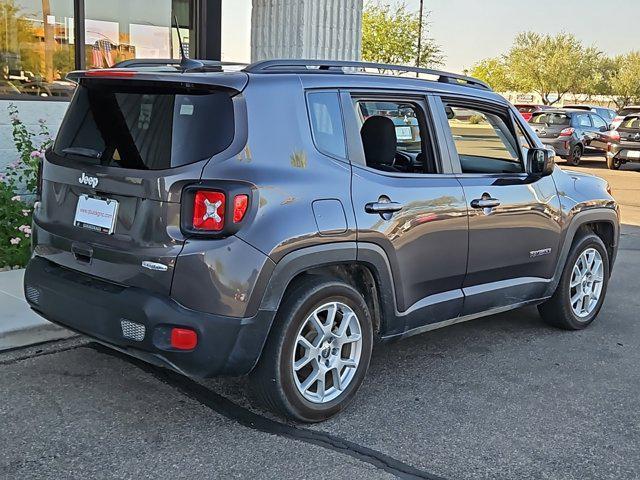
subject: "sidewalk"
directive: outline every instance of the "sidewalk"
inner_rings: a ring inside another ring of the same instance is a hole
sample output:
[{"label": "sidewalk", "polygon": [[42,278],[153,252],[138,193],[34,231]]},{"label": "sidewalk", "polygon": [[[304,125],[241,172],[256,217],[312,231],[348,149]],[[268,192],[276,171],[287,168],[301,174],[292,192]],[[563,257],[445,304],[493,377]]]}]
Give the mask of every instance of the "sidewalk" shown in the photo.
[{"label": "sidewalk", "polygon": [[24,269],[5,272],[0,272],[0,351],[53,340],[67,338],[75,335],[74,333],[54,325],[34,313],[29,307],[23,296],[23,281]]}]

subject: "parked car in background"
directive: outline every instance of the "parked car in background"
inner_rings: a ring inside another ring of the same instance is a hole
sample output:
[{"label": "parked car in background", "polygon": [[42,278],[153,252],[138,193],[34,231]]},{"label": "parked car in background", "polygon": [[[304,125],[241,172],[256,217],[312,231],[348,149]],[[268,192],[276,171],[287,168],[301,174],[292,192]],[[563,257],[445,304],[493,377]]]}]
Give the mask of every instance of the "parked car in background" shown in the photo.
[{"label": "parked car in background", "polygon": [[531,118],[532,114],[537,111],[553,108],[546,105],[522,104],[515,104],[516,109],[518,110],[527,123]]},{"label": "parked car in background", "polygon": [[608,145],[607,158],[607,165],[609,169],[617,170],[625,163],[631,162],[640,163],[640,113],[626,116],[616,131],[612,132],[611,138]]},{"label": "parked car in background", "polygon": [[612,122],[612,128],[617,129],[626,117],[633,114],[640,114],[640,106],[629,106],[620,110],[615,118]]},{"label": "parked car in background", "polygon": [[610,127],[602,117],[589,111],[579,110],[557,109],[534,112],[529,122],[536,133],[543,143],[554,148],[558,156],[567,160],[570,165],[578,165],[584,152],[588,149],[593,149],[606,152],[610,138]]},{"label": "parked car in background", "polygon": [[75,84],[67,81],[57,81],[49,82],[35,81],[22,84],[20,87],[20,91],[24,94],[42,97],[54,97],[68,99],[72,97],[75,90]]},{"label": "parked car in background", "polygon": [[604,107],[599,106],[581,105],[567,105],[562,108],[573,110],[583,110],[590,111],[597,114],[601,117],[610,125],[616,117],[616,112],[612,109]]}]

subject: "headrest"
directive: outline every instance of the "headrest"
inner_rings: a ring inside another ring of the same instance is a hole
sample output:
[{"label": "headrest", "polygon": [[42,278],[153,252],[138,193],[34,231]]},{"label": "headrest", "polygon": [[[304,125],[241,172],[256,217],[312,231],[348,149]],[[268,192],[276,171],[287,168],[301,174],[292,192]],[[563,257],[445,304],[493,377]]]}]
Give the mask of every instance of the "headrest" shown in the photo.
[{"label": "headrest", "polygon": [[392,165],[394,162],[397,146],[396,128],[393,122],[390,118],[382,116],[372,116],[365,121],[361,129],[361,134],[364,150],[367,165]]}]

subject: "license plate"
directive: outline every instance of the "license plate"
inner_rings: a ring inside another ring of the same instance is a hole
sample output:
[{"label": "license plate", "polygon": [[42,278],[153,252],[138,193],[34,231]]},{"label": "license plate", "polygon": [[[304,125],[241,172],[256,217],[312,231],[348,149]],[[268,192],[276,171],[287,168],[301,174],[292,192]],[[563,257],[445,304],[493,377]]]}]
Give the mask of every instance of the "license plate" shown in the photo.
[{"label": "license plate", "polygon": [[408,126],[406,127],[402,126],[400,127],[396,127],[396,136],[398,140],[412,140],[413,136],[412,132],[412,128]]},{"label": "license plate", "polygon": [[630,150],[632,151],[627,151],[627,157],[629,158],[640,159],[640,151]]},{"label": "license plate", "polygon": [[74,223],[75,226],[88,229],[106,234],[112,234],[114,230],[117,216],[118,204],[116,200],[92,197],[87,195],[81,195],[78,200]]}]

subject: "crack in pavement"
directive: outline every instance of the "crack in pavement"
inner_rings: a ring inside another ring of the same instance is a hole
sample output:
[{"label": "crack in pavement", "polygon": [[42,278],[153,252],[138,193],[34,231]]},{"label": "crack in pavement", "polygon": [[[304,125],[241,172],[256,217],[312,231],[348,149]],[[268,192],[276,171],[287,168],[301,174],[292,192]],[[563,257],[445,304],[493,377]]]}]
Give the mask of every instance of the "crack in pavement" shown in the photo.
[{"label": "crack in pavement", "polygon": [[155,377],[155,378],[224,417],[250,429],[303,442],[343,454],[368,464],[402,479],[444,480],[444,478],[418,469],[383,453],[327,433],[297,427],[273,420],[258,414],[237,404],[197,382],[171,370],[155,366],[138,359],[96,343],[81,345],[107,355],[113,356],[132,364]]}]

